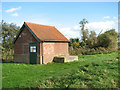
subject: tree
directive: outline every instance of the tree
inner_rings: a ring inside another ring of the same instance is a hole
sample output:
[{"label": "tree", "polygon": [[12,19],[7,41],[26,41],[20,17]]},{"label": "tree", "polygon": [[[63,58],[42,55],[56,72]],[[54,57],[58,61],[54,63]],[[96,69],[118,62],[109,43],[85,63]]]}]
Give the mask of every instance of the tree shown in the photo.
[{"label": "tree", "polygon": [[90,34],[87,41],[86,40],[86,44],[90,47],[88,48],[93,48],[96,44],[97,43],[97,39],[95,31],[90,31]]},{"label": "tree", "polygon": [[79,46],[79,38],[70,38],[70,42],[69,46],[71,46],[73,48],[79,48],[80,44]]},{"label": "tree", "polygon": [[103,47],[108,48],[109,45],[111,41],[108,35],[104,33],[104,34],[99,35],[97,38],[98,42],[96,43],[98,43],[98,47]]},{"label": "tree", "polygon": [[114,30],[116,29],[113,29],[109,30],[102,34],[97,37],[98,40],[97,45],[103,47],[107,48],[111,48],[116,49],[117,47],[117,41],[118,35],[116,31]]},{"label": "tree", "polygon": [[20,28],[21,27],[19,27],[12,23],[10,24],[8,24],[2,20],[1,24],[2,26],[2,32],[1,30],[0,35],[2,35],[2,54],[3,56],[7,54],[7,55],[11,53],[12,50],[13,52],[14,45],[13,44],[13,40],[14,40],[16,35]]},{"label": "tree", "polygon": [[80,23],[79,23],[81,28],[82,38],[83,42],[87,42],[86,41],[88,38],[88,29],[85,29],[85,24],[89,23],[88,22],[86,19],[82,19],[84,20],[80,21]]}]

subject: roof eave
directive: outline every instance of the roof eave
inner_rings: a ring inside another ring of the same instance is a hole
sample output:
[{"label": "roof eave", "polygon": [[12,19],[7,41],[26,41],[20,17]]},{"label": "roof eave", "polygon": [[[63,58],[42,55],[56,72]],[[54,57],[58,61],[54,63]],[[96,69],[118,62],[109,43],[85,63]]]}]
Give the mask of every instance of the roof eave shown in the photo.
[{"label": "roof eave", "polygon": [[48,41],[50,40],[46,41],[43,42],[65,42],[69,43],[71,41],[60,41],[56,40],[50,41],[52,40]]}]

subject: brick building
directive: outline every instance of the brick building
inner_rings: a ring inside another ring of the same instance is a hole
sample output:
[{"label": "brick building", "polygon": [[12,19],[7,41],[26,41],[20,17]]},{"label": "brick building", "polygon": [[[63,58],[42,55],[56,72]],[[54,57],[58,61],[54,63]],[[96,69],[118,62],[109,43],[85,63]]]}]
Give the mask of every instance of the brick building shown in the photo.
[{"label": "brick building", "polygon": [[22,63],[35,64],[45,64],[49,62],[52,62],[54,57],[54,56],[59,55],[69,55],[68,50],[68,44],[69,40],[62,34],[53,26],[49,26],[36,24],[32,23],[24,22],[24,23],[16,37],[15,41],[14,42],[14,62]]}]

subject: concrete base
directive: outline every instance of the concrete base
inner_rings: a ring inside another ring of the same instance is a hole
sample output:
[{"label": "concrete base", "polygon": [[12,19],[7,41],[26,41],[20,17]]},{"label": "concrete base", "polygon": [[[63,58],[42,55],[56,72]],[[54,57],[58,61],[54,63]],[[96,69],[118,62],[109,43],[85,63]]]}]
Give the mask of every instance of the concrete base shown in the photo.
[{"label": "concrete base", "polygon": [[62,63],[67,62],[78,61],[78,56],[58,56],[54,57],[53,61],[56,62]]}]

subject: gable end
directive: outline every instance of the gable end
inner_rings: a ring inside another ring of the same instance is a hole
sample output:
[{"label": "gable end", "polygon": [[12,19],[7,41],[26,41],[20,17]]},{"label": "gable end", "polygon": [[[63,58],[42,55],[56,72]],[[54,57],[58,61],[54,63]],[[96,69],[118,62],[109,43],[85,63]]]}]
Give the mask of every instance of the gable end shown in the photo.
[{"label": "gable end", "polygon": [[32,31],[25,23],[25,21],[23,25],[20,29],[20,30],[16,36],[16,37],[13,42],[15,44],[16,41],[21,33],[25,27],[27,28],[29,32],[33,35],[38,42],[42,42],[41,41]]}]

